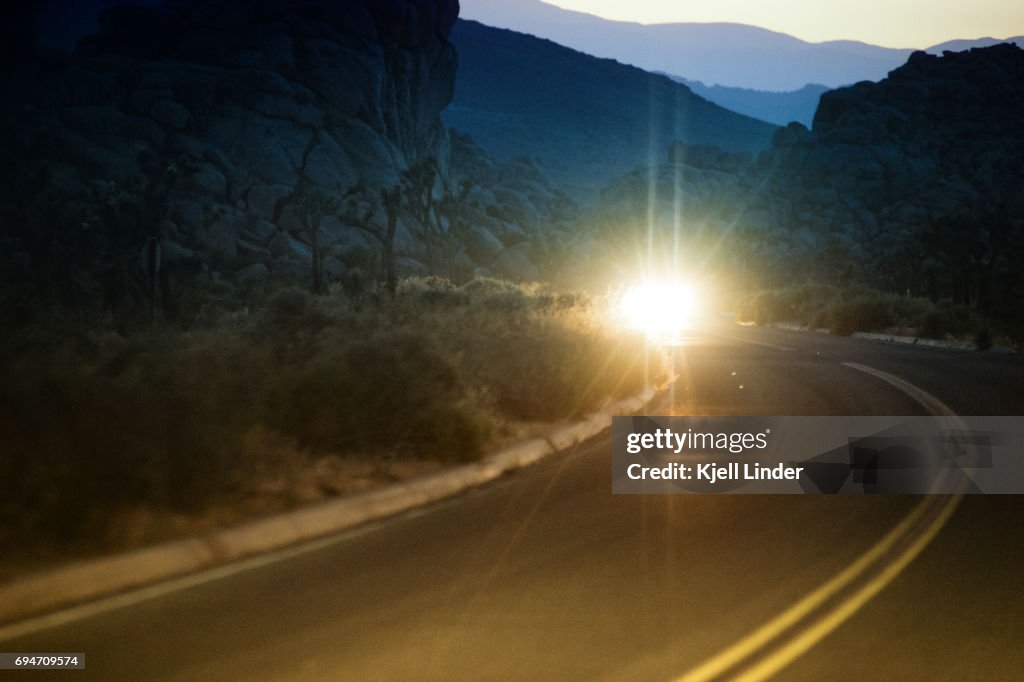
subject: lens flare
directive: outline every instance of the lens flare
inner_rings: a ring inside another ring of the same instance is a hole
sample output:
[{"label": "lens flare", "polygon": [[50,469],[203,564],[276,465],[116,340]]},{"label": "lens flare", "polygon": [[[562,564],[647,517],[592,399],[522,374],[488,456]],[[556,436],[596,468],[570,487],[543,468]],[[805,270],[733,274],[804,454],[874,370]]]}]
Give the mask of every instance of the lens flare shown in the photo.
[{"label": "lens flare", "polygon": [[630,287],[624,293],[619,302],[619,314],[628,328],[644,333],[651,339],[660,340],[669,339],[678,335],[692,324],[697,310],[698,298],[697,293],[691,285],[680,283],[649,283]]}]

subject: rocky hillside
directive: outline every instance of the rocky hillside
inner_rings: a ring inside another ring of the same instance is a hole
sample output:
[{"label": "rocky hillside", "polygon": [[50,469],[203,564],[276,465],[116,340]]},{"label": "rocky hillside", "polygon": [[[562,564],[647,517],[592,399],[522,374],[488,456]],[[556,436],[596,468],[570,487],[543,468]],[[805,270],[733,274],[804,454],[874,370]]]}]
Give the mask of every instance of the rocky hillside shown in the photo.
[{"label": "rocky hillside", "polygon": [[787,157],[787,166],[804,176],[821,175],[841,195],[856,191],[867,208],[892,209],[909,221],[916,213],[898,209],[910,203],[923,212],[916,215],[943,214],[988,202],[1021,185],[1024,154],[1024,51],[1009,44],[937,56],[918,52],[880,84],[863,83],[824,94],[814,119],[810,146],[798,144]]},{"label": "rocky hillside", "polygon": [[[936,289],[919,278],[923,270],[936,270],[934,277],[945,279],[960,268],[992,269],[1004,255],[1013,221],[1019,221],[1024,179],[1024,50],[1008,44],[937,56],[918,52],[880,84],[863,83],[824,94],[810,133],[795,127],[780,133],[767,163],[776,170],[772,191],[784,201],[773,201],[773,219],[794,229],[834,234],[899,286]],[[975,295],[961,292],[953,295],[967,302]],[[972,264],[956,263],[958,250]],[[934,247],[947,249],[948,253],[932,252]]]},{"label": "rocky hillside", "polygon": [[604,191],[604,203],[593,218],[614,225],[627,225],[630,216],[643,216],[652,188],[657,199],[655,212],[666,229],[682,222],[684,236],[699,252],[700,244],[727,244],[713,248],[708,259],[735,270],[756,271],[774,283],[791,281],[795,273],[834,282],[862,280],[893,291],[907,291],[973,305],[1017,305],[1024,300],[1024,286],[1016,260],[1024,251],[1024,51],[1008,44],[936,57],[919,51],[881,83],[862,83],[823,94],[811,131],[796,123],[776,132],[771,148],[752,163],[712,150],[676,145],[654,174],[654,186],[644,170],[624,177]]},{"label": "rocky hillside", "polygon": [[711,144],[729,151],[757,152],[766,147],[776,126],[728,111],[695,95],[690,89],[665,77],[607,59],[599,59],[532,36],[460,19],[450,37],[460,53],[460,65],[454,102],[443,114],[446,124],[472,136],[480,145],[499,158],[510,159],[520,155],[531,155],[554,180],[576,189],[596,189],[620,174],[650,163],[652,151],[658,155],[676,138],[692,144]]},{"label": "rocky hillside", "polygon": [[[438,115],[452,97],[458,57],[447,36],[458,14],[458,0],[270,0],[266,2],[167,0],[157,7],[118,6],[103,12],[100,33],[82,39],[73,53],[24,50],[6,80],[0,150],[5,279],[59,290],[59,294],[126,308],[138,303],[144,273],[139,256],[153,239],[159,240],[162,278],[186,272],[234,282],[280,274],[309,277],[311,251],[309,197],[328,197],[318,237],[328,274],[340,279],[349,268],[365,268],[379,250],[384,211],[369,217],[345,210],[353,188],[364,198],[400,184],[407,169],[426,164],[436,167],[439,187],[449,176],[450,141]],[[401,215],[396,243],[403,267],[410,272],[426,272],[414,218],[407,211]]]}]

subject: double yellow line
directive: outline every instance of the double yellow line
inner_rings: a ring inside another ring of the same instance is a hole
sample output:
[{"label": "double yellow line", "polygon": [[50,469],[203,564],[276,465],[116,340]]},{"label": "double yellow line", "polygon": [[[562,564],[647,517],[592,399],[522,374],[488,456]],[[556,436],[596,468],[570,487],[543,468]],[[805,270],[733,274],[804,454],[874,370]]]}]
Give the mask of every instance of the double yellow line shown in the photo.
[{"label": "double yellow line", "polygon": [[[923,522],[928,523],[906,547],[867,582],[771,652],[748,667],[734,674],[734,679],[746,681],[764,680],[793,662],[847,620],[891,582],[934,538],[953,514],[961,501],[961,495],[943,497],[926,497],[894,528],[876,544],[840,573],[789,608],[739,641],[678,678],[678,682],[696,682],[714,679],[733,669],[811,614],[864,574]],[[937,500],[941,505],[934,509]]]},{"label": "double yellow line", "polygon": [[[953,515],[962,500],[962,495],[926,496],[902,521],[873,546],[845,569],[792,606],[739,641],[677,678],[678,682],[701,682],[725,676],[745,682],[753,682],[767,679],[793,662],[845,622],[894,580],[929,544]],[[935,397],[894,375],[856,363],[842,363],[847,367],[866,373],[888,383],[908,395],[936,416],[957,419],[955,412]],[[826,603],[837,598],[840,592],[865,577],[861,585],[826,609]],[[819,610],[824,611],[797,631],[796,626]],[[881,561],[899,546],[898,552],[886,562]],[[776,640],[781,640],[773,649],[765,649]],[[790,630],[795,630],[788,638],[781,637]],[[878,572],[866,579],[873,567]],[[750,658],[750,664],[742,666]]]}]

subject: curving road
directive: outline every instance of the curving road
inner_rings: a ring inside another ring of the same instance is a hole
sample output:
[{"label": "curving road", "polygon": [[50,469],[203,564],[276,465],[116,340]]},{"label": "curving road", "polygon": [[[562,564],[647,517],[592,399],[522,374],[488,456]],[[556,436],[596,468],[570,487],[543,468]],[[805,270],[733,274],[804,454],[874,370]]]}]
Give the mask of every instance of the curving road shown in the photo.
[{"label": "curving road", "polygon": [[[86,679],[161,679],[544,680],[553,679],[668,680],[692,672],[749,637],[865,556],[910,513],[930,504],[929,517],[881,555],[876,565],[791,624],[774,640],[715,670],[718,676],[754,675],[818,622],[841,612],[844,599],[886,572],[948,500],[907,497],[617,496],[610,495],[610,438],[606,435],[454,500],[319,543],[311,550],[243,570],[223,571],[193,586],[1,643],[0,651],[86,652]],[[767,676],[785,679],[1019,679],[1024,662],[1024,500],[996,497],[967,497],[915,560],[820,639]],[[679,379],[651,414],[927,415],[923,404],[886,382],[842,363],[853,362],[901,377],[961,414],[1024,414],[1024,361],[1015,356],[924,349],[813,334],[725,326],[695,335],[674,352]]]}]

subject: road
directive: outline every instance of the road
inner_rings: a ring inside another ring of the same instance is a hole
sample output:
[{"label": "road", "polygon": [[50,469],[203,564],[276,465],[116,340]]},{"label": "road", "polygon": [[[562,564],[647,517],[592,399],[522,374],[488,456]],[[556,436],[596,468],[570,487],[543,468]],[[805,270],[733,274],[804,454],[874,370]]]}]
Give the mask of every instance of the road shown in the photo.
[{"label": "road", "polygon": [[[323,542],[315,549],[1,643],[0,651],[86,652],[88,680],[350,679],[355,680],[669,680],[691,672],[782,614],[862,557],[922,501],[915,497],[713,496],[611,496],[608,434],[461,497]],[[1019,679],[1024,659],[1024,503],[1018,497],[967,497],[933,540],[874,597],[768,677],[784,679]],[[933,350],[805,333],[725,326],[693,335],[674,355],[680,378],[650,414],[927,415],[926,408],[898,388],[843,363],[853,362],[901,377],[964,415],[1024,414],[1024,361],[1016,356]],[[778,639],[718,673],[733,677],[764,661],[810,626],[801,620]],[[855,581],[834,595],[807,620],[839,612],[837,605],[861,585]]]}]

